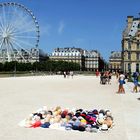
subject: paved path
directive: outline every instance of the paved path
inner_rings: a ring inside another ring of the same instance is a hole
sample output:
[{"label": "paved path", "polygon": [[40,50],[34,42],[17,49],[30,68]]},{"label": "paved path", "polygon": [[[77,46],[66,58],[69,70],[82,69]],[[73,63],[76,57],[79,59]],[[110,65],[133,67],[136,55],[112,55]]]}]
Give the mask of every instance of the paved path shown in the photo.
[{"label": "paved path", "polygon": [[[140,104],[140,100],[137,99],[140,98],[140,94],[130,93],[129,86],[125,85],[126,90],[126,94],[116,94],[118,86],[117,82],[114,77],[111,85],[99,85],[99,78],[91,76],[75,76],[74,79],[65,79],[61,76],[47,76],[41,77],[32,77],[10,78],[1,78],[0,81],[0,137],[1,140],[57,140],[95,140],[140,140],[140,110],[139,112]],[[20,128],[17,124],[33,111],[45,105],[49,108],[59,105],[63,107],[73,108],[78,107],[76,108],[95,109],[93,108],[102,109],[110,109],[113,113],[115,123],[115,127],[110,131],[106,133],[94,133],[80,132],[58,131],[60,130],[43,129],[39,128],[35,129]]]}]

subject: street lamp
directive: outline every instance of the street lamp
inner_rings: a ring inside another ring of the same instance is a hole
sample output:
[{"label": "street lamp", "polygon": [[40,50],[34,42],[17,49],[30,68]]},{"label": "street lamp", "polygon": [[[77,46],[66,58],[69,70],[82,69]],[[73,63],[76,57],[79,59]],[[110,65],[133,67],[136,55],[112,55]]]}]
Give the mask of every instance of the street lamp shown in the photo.
[{"label": "street lamp", "polygon": [[75,55],[75,61],[74,68],[76,71],[76,52]]},{"label": "street lamp", "polygon": [[14,72],[14,77],[16,77],[16,62],[15,60]]}]

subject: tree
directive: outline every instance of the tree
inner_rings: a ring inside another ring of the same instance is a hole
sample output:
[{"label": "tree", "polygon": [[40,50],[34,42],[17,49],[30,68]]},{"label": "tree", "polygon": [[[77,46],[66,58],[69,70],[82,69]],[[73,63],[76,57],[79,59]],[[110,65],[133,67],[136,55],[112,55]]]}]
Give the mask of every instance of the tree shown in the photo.
[{"label": "tree", "polygon": [[3,67],[4,67],[3,63],[0,63],[0,71],[3,71]]}]

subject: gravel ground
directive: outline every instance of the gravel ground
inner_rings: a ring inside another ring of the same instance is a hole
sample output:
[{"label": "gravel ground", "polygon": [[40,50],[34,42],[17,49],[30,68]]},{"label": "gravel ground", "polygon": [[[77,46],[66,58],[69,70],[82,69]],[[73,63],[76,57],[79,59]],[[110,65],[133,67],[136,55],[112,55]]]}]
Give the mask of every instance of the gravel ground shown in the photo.
[{"label": "gravel ground", "polygon": [[[139,122],[140,114],[139,110],[140,106],[140,93],[131,93],[130,89],[133,85],[130,83],[125,84],[126,94],[116,94],[118,84],[115,78],[112,79],[112,85],[100,85],[98,77],[92,76],[76,76],[72,79],[73,78],[68,78],[64,79],[63,76],[37,76],[35,77],[24,77],[0,78],[0,125],[0,139],[3,140],[57,140],[94,140],[92,139],[101,140],[140,140],[140,120]],[[84,132],[66,131],[46,129],[37,128],[35,129],[18,127],[18,123],[29,115],[32,112],[45,105],[49,108],[54,107],[59,105],[64,108],[69,108],[102,109],[111,109],[114,119],[115,125],[113,129],[107,132],[92,133]]]}]

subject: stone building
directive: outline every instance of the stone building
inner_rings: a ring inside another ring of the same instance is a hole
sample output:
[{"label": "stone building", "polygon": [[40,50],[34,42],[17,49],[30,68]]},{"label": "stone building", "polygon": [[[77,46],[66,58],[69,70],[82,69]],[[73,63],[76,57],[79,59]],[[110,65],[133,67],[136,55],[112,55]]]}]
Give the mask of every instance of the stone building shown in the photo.
[{"label": "stone building", "polygon": [[90,71],[96,71],[98,69],[100,71],[102,71],[104,68],[104,64],[103,62],[102,64],[103,60],[99,52],[95,50],[91,50],[91,51],[84,50],[85,64],[85,70]]},{"label": "stone building", "polygon": [[51,60],[60,61],[64,61],[78,63],[80,65],[81,69],[81,70],[94,71],[98,69],[100,70],[105,67],[104,66],[103,59],[101,57],[100,53],[94,50],[90,51],[84,50],[80,48],[71,47],[73,48],[66,47],[68,48],[59,48],[53,49],[55,50],[51,53],[50,58]]},{"label": "stone building", "polygon": [[82,67],[83,51],[81,48],[77,48],[73,47],[71,48],[67,47],[65,48],[55,48],[53,52],[50,54],[50,58],[51,60],[60,61],[64,61],[77,63],[81,66],[79,67]]},{"label": "stone building", "polygon": [[122,68],[124,72],[129,72],[140,71],[140,18],[136,18],[132,16],[128,16],[127,19],[127,25],[123,33],[122,44]]},{"label": "stone building", "polygon": [[31,48],[30,50],[24,49],[19,50],[13,49],[13,51],[10,55],[10,52],[8,56],[6,53],[6,50],[4,49],[1,50],[0,57],[0,63],[2,63],[14,61],[26,63],[29,62],[33,63],[34,62],[38,62],[39,60],[39,54],[40,52],[38,48]]},{"label": "stone building", "polygon": [[110,56],[109,59],[109,70],[114,71],[120,71],[121,70],[122,60],[122,52],[112,51]]}]

